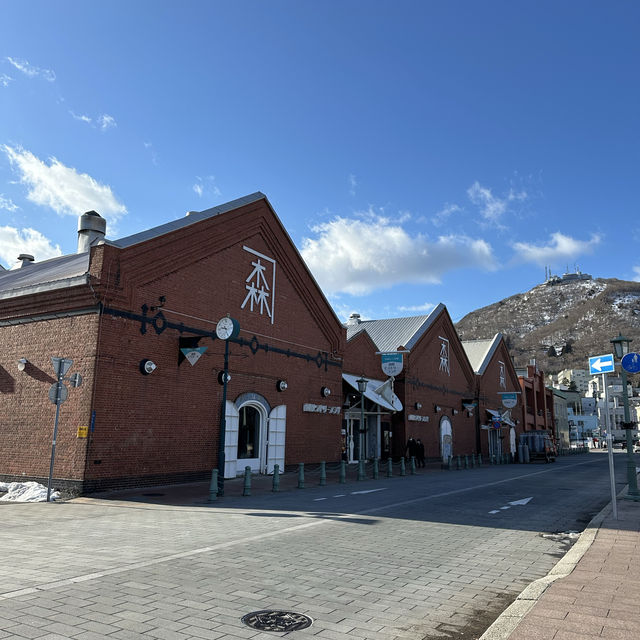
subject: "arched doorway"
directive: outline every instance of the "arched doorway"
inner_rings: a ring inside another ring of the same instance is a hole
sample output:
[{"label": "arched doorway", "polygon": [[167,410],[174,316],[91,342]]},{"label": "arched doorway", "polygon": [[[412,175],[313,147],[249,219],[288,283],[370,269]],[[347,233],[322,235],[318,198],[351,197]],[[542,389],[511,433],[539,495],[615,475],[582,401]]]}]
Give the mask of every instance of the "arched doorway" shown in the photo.
[{"label": "arched doorway", "polygon": [[256,402],[247,402],[239,406],[238,413],[237,461],[238,471],[242,472],[247,465],[253,472],[257,473],[264,469],[266,462],[265,456],[266,450],[266,433],[267,415],[263,406]]},{"label": "arched doorway", "polygon": [[443,416],[440,421],[440,444],[442,460],[445,464],[453,456],[452,433],[452,427],[450,419],[446,416]]}]

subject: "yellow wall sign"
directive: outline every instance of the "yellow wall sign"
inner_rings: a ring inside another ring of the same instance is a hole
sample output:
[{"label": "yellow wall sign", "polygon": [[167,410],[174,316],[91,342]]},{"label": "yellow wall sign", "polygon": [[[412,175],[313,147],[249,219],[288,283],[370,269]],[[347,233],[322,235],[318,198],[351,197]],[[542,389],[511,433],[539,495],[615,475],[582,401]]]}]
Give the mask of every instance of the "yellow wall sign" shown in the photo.
[{"label": "yellow wall sign", "polygon": [[77,430],[77,438],[87,438],[88,436],[88,426],[79,426]]}]

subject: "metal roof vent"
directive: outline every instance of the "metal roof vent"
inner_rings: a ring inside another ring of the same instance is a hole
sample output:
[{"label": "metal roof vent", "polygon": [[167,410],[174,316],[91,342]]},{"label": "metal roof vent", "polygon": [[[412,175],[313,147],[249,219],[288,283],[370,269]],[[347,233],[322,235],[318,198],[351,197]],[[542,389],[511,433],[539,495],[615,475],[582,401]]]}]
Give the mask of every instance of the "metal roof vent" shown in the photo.
[{"label": "metal roof vent", "polygon": [[347,326],[352,326],[357,325],[361,323],[361,318],[360,314],[356,313],[352,313],[349,318],[347,322]]},{"label": "metal roof vent", "polygon": [[81,253],[88,252],[91,246],[104,238],[106,233],[106,220],[100,216],[96,211],[89,211],[79,217],[78,224],[78,242],[77,253]]},{"label": "metal roof vent", "polygon": [[18,257],[18,261],[21,261],[21,268],[24,267],[28,266],[34,262],[35,260],[34,256],[30,254],[20,254]]}]

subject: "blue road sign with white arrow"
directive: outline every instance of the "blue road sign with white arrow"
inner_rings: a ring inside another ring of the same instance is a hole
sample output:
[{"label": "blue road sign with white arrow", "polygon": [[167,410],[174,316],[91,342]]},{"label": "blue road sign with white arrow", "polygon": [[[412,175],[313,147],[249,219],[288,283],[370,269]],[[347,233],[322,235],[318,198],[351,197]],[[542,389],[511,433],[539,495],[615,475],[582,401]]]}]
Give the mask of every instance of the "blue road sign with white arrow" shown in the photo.
[{"label": "blue road sign with white arrow", "polygon": [[604,355],[589,357],[589,367],[590,375],[595,375],[615,372],[614,357],[612,353]]}]

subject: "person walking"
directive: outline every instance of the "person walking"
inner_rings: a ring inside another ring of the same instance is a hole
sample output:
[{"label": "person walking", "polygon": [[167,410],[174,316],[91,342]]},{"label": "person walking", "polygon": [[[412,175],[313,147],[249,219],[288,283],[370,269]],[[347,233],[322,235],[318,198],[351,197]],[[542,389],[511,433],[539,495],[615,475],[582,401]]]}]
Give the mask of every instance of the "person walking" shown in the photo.
[{"label": "person walking", "polygon": [[405,457],[410,460],[413,457],[417,457],[417,445],[416,440],[410,435],[405,448]]},{"label": "person walking", "polygon": [[425,449],[424,445],[419,437],[416,441],[416,458],[417,466],[423,468],[425,467]]}]

